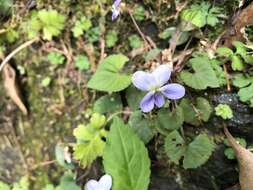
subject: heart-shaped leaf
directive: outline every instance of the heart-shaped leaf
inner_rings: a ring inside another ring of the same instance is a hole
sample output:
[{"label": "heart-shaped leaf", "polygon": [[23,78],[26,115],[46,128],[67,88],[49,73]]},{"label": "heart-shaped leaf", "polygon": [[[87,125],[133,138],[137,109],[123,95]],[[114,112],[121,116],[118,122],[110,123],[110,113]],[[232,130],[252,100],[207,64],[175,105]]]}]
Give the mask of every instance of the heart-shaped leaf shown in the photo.
[{"label": "heart-shaped leaf", "polygon": [[130,85],[131,81],[131,76],[123,73],[121,73],[123,67],[129,59],[125,56],[121,54],[116,54],[118,55],[113,55],[109,56],[102,61],[99,65],[96,72],[89,81],[88,83],[88,87],[94,89],[102,91],[113,92],[117,92],[122,90],[126,88]]}]

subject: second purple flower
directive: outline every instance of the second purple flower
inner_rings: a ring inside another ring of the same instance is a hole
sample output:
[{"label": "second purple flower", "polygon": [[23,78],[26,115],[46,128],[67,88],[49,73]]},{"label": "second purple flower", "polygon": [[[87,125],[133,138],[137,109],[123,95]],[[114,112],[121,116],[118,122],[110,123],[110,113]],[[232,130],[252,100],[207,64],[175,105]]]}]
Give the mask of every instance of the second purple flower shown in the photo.
[{"label": "second purple flower", "polygon": [[140,107],[143,112],[150,112],[155,106],[155,105],[159,108],[163,106],[165,103],[165,97],[169,99],[176,100],[182,98],[185,94],[185,89],[182,85],[175,83],[166,84],[170,78],[171,74],[171,70],[169,66],[167,65],[161,65],[158,67],[151,73],[146,72],[142,71],[138,71],[133,74],[132,79],[133,84],[139,89],[143,91],[147,91],[148,92],[141,101],[140,103]]}]

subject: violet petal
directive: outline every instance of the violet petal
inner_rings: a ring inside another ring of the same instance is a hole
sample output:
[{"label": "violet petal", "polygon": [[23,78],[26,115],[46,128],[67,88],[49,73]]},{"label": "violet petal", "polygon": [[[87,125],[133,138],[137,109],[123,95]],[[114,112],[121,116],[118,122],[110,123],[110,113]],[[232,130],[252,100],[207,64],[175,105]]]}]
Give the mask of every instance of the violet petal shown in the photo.
[{"label": "violet petal", "polygon": [[157,82],[158,86],[160,86],[160,87],[167,83],[170,78],[171,74],[171,70],[169,66],[170,65],[164,65],[166,64],[162,65],[161,65],[156,68],[152,73],[152,74]]},{"label": "violet petal", "polygon": [[143,112],[150,112],[154,107],[155,100],[154,97],[154,92],[148,92],[144,97],[140,103],[140,107]]},{"label": "violet petal", "polygon": [[155,101],[155,105],[159,108],[163,106],[165,104],[165,100],[163,95],[159,92],[157,93],[155,93],[154,97]]},{"label": "violet petal", "polygon": [[117,8],[118,8],[121,2],[121,0],[115,0],[113,4],[114,7]]},{"label": "violet petal", "polygon": [[86,183],[85,188],[85,190],[97,190],[95,189],[99,188],[99,183],[95,180],[90,180]]},{"label": "violet petal", "polygon": [[110,175],[106,174],[100,178],[99,183],[100,186],[103,187],[104,190],[110,190],[112,186],[112,177]]},{"label": "violet petal", "polygon": [[152,75],[152,74],[142,71],[138,71],[134,73],[132,77],[132,81],[134,85],[135,86],[139,89],[144,91],[148,91],[155,87],[156,85],[155,81]]},{"label": "violet petal", "polygon": [[172,83],[167,85],[166,85],[162,87],[159,89],[162,93],[165,96],[170,99],[174,100],[182,98],[185,94],[185,88],[181,85],[176,83]]}]

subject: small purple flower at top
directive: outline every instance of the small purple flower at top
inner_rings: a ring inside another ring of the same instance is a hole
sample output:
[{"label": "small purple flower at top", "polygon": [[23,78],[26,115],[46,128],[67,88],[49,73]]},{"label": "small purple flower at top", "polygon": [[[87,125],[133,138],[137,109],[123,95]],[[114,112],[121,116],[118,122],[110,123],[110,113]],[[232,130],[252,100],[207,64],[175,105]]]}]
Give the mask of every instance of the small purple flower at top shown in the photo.
[{"label": "small purple flower at top", "polygon": [[158,67],[151,73],[146,72],[142,71],[138,71],[133,74],[132,79],[134,86],[143,91],[148,91],[148,92],[141,101],[140,103],[140,107],[143,112],[149,112],[153,109],[155,105],[159,108],[163,106],[165,103],[165,97],[172,100],[176,100],[182,98],[185,94],[185,89],[182,85],[175,83],[166,84],[170,78],[171,74],[171,70],[169,66],[170,65],[161,65]]},{"label": "small purple flower at top", "polygon": [[112,6],[112,19],[113,21],[119,16],[120,12],[120,6],[121,0],[115,0]]}]

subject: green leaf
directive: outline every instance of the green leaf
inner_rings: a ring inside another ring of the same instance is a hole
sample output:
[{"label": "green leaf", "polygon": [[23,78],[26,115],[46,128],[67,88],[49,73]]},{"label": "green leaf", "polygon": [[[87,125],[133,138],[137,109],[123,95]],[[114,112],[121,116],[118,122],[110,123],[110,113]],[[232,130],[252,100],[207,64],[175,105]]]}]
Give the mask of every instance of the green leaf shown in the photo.
[{"label": "green leaf", "polygon": [[131,48],[135,49],[136,48],[141,48],[143,46],[143,42],[139,36],[135,34],[134,34],[128,37],[128,39],[129,43]]},{"label": "green leaf", "polygon": [[181,136],[178,131],[175,130],[168,135],[165,140],[165,149],[166,153],[170,160],[176,164],[179,164],[179,161],[184,155],[186,147],[185,146],[185,142]]},{"label": "green leaf", "polygon": [[233,117],[233,113],[229,105],[225,104],[220,104],[216,107],[215,108],[215,114],[218,116],[222,117],[224,119],[231,119]]},{"label": "green leaf", "polygon": [[252,80],[251,78],[247,77],[242,74],[239,74],[235,75],[235,76],[232,82],[234,86],[241,88],[244,87],[248,86],[251,82]]},{"label": "green leaf", "polygon": [[41,190],[55,190],[55,189],[54,185],[50,184],[48,184]]},{"label": "green leaf", "polygon": [[220,65],[222,64],[219,60],[215,59],[212,59],[211,61],[211,65],[216,74],[217,79],[218,77],[219,82],[219,86],[225,85],[227,83],[226,76],[226,75],[223,69]]},{"label": "green leaf", "polygon": [[3,16],[7,16],[11,14],[11,12],[13,5],[13,0],[0,0],[0,16],[5,17]]},{"label": "green leaf", "polygon": [[244,69],[244,65],[240,57],[236,55],[232,55],[234,56],[231,56],[232,65],[231,65],[233,70],[236,71],[242,71]]},{"label": "green leaf", "polygon": [[149,185],[150,177],[150,161],[148,156],[148,152],[143,143],[136,135],[129,126],[124,124],[122,120],[116,117],[113,121],[107,140],[106,146],[104,151],[103,160],[103,164],[106,172],[112,176],[113,180],[113,185],[112,189],[117,190],[147,190]]},{"label": "green leaf", "polygon": [[211,65],[211,62],[209,58],[205,56],[199,56],[189,60],[191,66],[195,72],[193,73],[186,71],[182,71],[180,74],[180,76],[184,83],[189,86],[195,89],[199,89],[202,90],[207,88],[208,87],[215,88],[219,87],[219,81],[214,70]]},{"label": "green leaf", "polygon": [[41,85],[44,87],[48,87],[50,85],[51,79],[50,77],[46,77],[41,81]]},{"label": "green leaf", "polygon": [[184,98],[180,103],[180,107],[182,108],[184,115],[184,121],[195,126],[199,126],[202,122],[202,121],[206,122],[208,121],[213,110],[211,106],[206,98],[198,97],[194,103],[194,104],[188,99]]},{"label": "green leaf", "polygon": [[151,119],[143,117],[142,112],[140,111],[134,111],[130,116],[128,123],[129,125],[139,137],[142,141],[146,144],[153,138],[155,134],[154,125]]},{"label": "green leaf", "polygon": [[54,36],[58,36],[64,28],[65,18],[65,16],[60,14],[55,10],[40,10],[38,13],[38,18],[40,23],[41,21],[41,25],[43,29],[43,38],[46,40],[52,40],[53,35]]},{"label": "green leaf", "polygon": [[58,187],[54,190],[81,190],[81,188],[80,187],[76,185],[75,181],[74,177],[75,179],[75,175],[74,174],[70,172],[67,172],[61,177],[59,186],[56,186]]},{"label": "green leaf", "polygon": [[84,168],[90,165],[98,156],[102,156],[105,144],[105,143],[102,138],[106,137],[107,131],[103,130],[103,126],[105,123],[105,117],[98,114],[93,114],[88,125],[84,126],[85,125],[80,125],[75,129],[74,130],[74,136],[76,137],[77,141],[77,142],[74,146],[74,154],[73,154],[75,159],[80,160],[81,163]]},{"label": "green leaf", "polygon": [[5,37],[8,42],[11,43],[15,42],[19,37],[19,33],[12,28],[10,28],[10,30],[9,28],[5,34]]},{"label": "green leaf", "polygon": [[118,33],[116,31],[112,30],[111,30],[109,31],[108,31],[105,37],[106,45],[106,47],[110,48],[114,46],[115,46],[115,45],[118,40]]},{"label": "green leaf", "polygon": [[75,60],[75,65],[78,69],[82,71],[84,70],[88,70],[90,66],[89,60],[87,56],[83,55],[78,55]]},{"label": "green leaf", "polygon": [[0,181],[0,190],[10,190],[10,189],[9,185],[5,184],[4,182]]},{"label": "green leaf", "polygon": [[236,158],[235,155],[235,154],[232,148],[226,148],[224,151],[225,156],[229,159],[232,160]]},{"label": "green leaf", "polygon": [[185,169],[192,168],[196,168],[202,165],[208,160],[212,153],[214,149],[214,143],[210,140],[206,134],[201,134],[196,137],[191,143],[187,145],[181,136],[177,131],[173,131],[166,137],[165,142],[165,149],[166,153],[170,160],[176,164],[179,164],[180,159],[183,159],[183,166]]},{"label": "green leaf", "polygon": [[74,27],[72,29],[73,34],[75,38],[76,38],[84,34],[84,32],[89,30],[91,28],[92,24],[90,20],[91,19],[89,19],[84,16],[82,16],[81,19],[76,21]]},{"label": "green leaf", "polygon": [[168,111],[168,109],[163,109],[159,110],[156,121],[157,122],[156,126],[162,129],[162,130],[165,129],[170,131],[180,129],[178,128],[182,127],[184,120],[184,115],[183,111],[181,107],[178,107],[171,112]]},{"label": "green leaf", "polygon": [[253,64],[253,57],[250,52],[246,45],[241,42],[237,41],[234,41],[233,44],[236,48],[236,53],[234,54],[239,55],[244,59],[244,60],[246,63]]},{"label": "green leaf", "polygon": [[206,134],[199,134],[194,140],[194,141],[190,143],[187,147],[184,157],[183,166],[185,169],[192,168],[196,168],[200,166],[206,162],[208,160],[212,153],[215,147],[213,142],[210,140]]},{"label": "green leaf", "polygon": [[218,16],[221,12],[223,10],[217,7],[211,7],[213,8],[209,9],[209,12],[207,16],[207,24],[214,27],[214,26],[218,24],[220,19],[219,20]]},{"label": "green leaf", "polygon": [[93,111],[102,114],[107,113],[111,113],[119,111],[123,108],[120,95],[116,94],[112,94],[114,95],[106,95],[99,98],[94,104]]},{"label": "green leaf", "polygon": [[87,40],[91,43],[98,42],[99,40],[100,35],[101,31],[100,32],[100,27],[94,27],[89,30],[87,32],[85,36],[85,37],[89,39]]},{"label": "green leaf", "polygon": [[245,87],[240,89],[238,93],[239,97],[242,102],[247,102],[252,100],[253,98],[253,84],[249,85],[251,86]]},{"label": "green leaf", "polygon": [[121,71],[123,67],[129,59],[125,56],[121,54],[117,54],[115,55],[111,55],[104,59],[99,65],[96,72],[89,81],[88,83],[88,87],[94,89],[102,91],[113,92],[117,92],[122,90],[128,87],[131,83],[131,76],[126,74],[121,73]]},{"label": "green leaf", "polygon": [[29,180],[27,176],[23,176],[18,183],[14,183],[13,186],[12,190],[29,190],[29,184],[30,186],[29,181]]},{"label": "green leaf", "polygon": [[199,4],[193,4],[191,7],[186,9],[182,11],[181,15],[180,15],[182,20],[190,23],[197,27],[201,28],[207,24],[208,25],[214,26],[218,23],[219,23],[218,15],[221,13],[221,9],[217,7],[211,7],[211,4],[208,2],[202,2]]},{"label": "green leaf", "polygon": [[233,51],[230,49],[226,47],[219,47],[216,51],[220,56],[224,56],[228,57],[232,55],[233,55]]},{"label": "green leaf", "polygon": [[[236,158],[235,155],[235,153],[233,149],[231,148],[226,148],[224,151],[224,153],[228,159],[232,159],[231,160]],[[244,140],[246,139],[240,138],[235,138],[237,143],[238,143],[245,148],[246,148],[247,144],[248,143]],[[226,139],[225,138],[224,143],[225,145],[229,147],[231,147],[231,146],[228,140]]]},{"label": "green leaf", "polygon": [[55,52],[50,52],[47,56],[48,62],[49,60],[52,64],[56,65],[60,65],[64,64],[65,58],[61,53]]},{"label": "green leaf", "polygon": [[164,39],[170,38],[175,31],[176,29],[176,27],[168,27],[170,28],[166,28],[163,32],[159,33],[159,38]]},{"label": "green leaf", "polygon": [[134,18],[139,21],[141,21],[145,19],[145,10],[143,6],[138,5],[138,6],[134,8],[133,13]]}]

